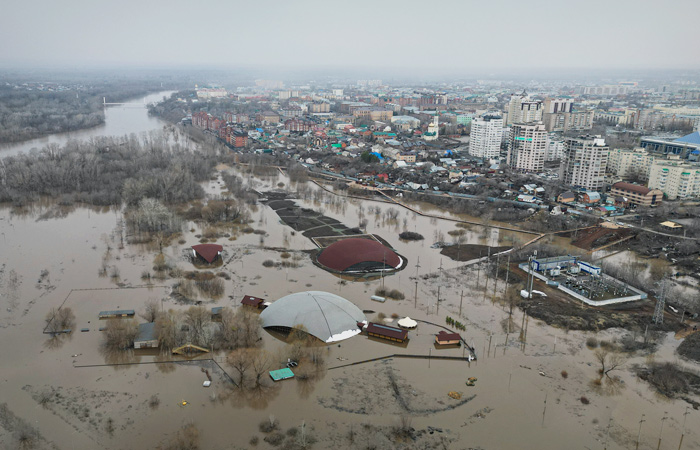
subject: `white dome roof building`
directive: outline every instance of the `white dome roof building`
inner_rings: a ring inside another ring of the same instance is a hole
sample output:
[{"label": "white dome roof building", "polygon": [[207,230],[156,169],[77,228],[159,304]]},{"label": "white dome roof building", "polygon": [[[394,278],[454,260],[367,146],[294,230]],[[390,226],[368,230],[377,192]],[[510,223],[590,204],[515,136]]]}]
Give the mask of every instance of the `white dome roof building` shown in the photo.
[{"label": "white dome roof building", "polygon": [[357,323],[367,323],[367,319],[359,308],[349,301],[335,294],[319,291],[305,291],[284,296],[267,307],[260,315],[264,328],[278,328],[288,330],[300,325],[304,327],[309,334],[327,343],[335,342],[347,339],[362,332]]}]

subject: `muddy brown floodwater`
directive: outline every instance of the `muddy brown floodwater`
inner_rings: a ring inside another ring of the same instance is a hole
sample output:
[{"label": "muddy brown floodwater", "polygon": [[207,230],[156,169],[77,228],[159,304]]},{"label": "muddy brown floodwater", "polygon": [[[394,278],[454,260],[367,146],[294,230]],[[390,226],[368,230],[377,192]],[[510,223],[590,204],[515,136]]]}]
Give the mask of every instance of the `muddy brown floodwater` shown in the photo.
[{"label": "muddy brown floodwater", "polygon": [[[7,405],[0,420],[0,440],[5,448],[13,448],[21,423],[33,426],[41,435],[37,448],[86,449],[151,449],[168,441],[183,425],[192,422],[200,429],[201,449],[249,448],[252,437],[260,438],[256,448],[271,448],[257,426],[274,415],[284,430],[302,425],[317,441],[312,448],[358,448],[603,449],[633,449],[643,415],[640,449],[656,448],[663,416],[662,448],[678,448],[687,404],[661,398],[628,370],[635,363],[675,360],[676,340],[668,334],[654,356],[634,355],[616,374],[621,380],[613,386],[594,387],[598,366],[584,340],[589,337],[613,341],[625,332],[612,329],[597,334],[559,330],[529,318],[526,344],[518,340],[519,332],[506,335],[502,324],[508,313],[490,297],[502,295],[504,286],[482,276],[476,289],[476,268],[450,259],[430,246],[439,239],[450,243],[454,222],[420,216],[394,204],[345,198],[325,192],[311,183],[293,183],[282,174],[244,178],[259,191],[273,189],[281,182],[301,206],[315,209],[352,227],[367,219],[366,232],[380,235],[409,260],[407,269],[381,280],[345,282],[313,265],[304,251],[316,248],[310,240],[281,223],[274,212],[262,204],[251,209],[252,228],[266,230],[266,235],[237,234],[235,240],[219,239],[227,258],[222,269],[231,275],[223,298],[215,302],[204,299],[206,306],[238,306],[243,293],[274,300],[295,291],[318,290],[336,293],[364,309],[421,320],[404,347],[359,336],[324,348],[325,368],[316,378],[286,380],[255,392],[234,389],[215,361],[228,370],[224,354],[204,355],[191,362],[168,362],[174,358],[151,350],[112,354],[101,351],[98,312],[105,309],[135,309],[138,313],[149,299],[161,300],[163,308],[184,308],[169,297],[172,278],[143,287],[141,272],[151,268],[157,249],[127,244],[122,248],[115,232],[122,211],[78,207],[66,212],[47,202],[21,212],[8,208],[0,209],[0,403]],[[461,335],[476,348],[477,362],[415,358],[395,358],[354,365],[349,364],[394,354],[462,357],[462,348],[436,349],[433,340],[448,315],[467,325]],[[494,246],[510,246],[527,241],[531,235],[473,225],[467,228],[463,243]],[[76,330],[63,338],[49,339],[42,331],[47,310],[64,304],[76,311]],[[202,227],[189,222],[181,244],[176,241],[164,251],[169,262],[191,271],[191,265],[182,258],[183,249],[199,242]],[[700,448],[700,412],[690,409],[682,448]],[[382,283],[405,294],[405,300],[376,303],[369,298]],[[263,267],[264,260],[281,261],[279,248],[287,248],[300,266],[295,268]],[[416,430],[412,437],[399,438],[391,430],[403,420]],[[403,242],[397,238],[402,230],[417,231],[426,237],[423,241]],[[285,345],[270,333],[263,333],[265,348],[273,351]],[[425,204],[416,204],[423,211],[472,220]],[[205,184],[209,195],[221,194],[223,185],[218,179]],[[103,264],[118,269],[119,277],[98,275]],[[204,368],[212,374],[212,387],[203,389]],[[515,322],[519,328],[523,312],[515,311]],[[478,378],[474,387],[466,386],[467,377]],[[397,220],[390,220],[389,209],[398,210]],[[447,396],[452,390],[462,395],[460,400]],[[564,239],[554,238],[552,242],[567,245]],[[442,302],[436,305],[438,285]],[[150,405],[155,394],[160,403]],[[699,367],[680,361],[690,369]]]}]

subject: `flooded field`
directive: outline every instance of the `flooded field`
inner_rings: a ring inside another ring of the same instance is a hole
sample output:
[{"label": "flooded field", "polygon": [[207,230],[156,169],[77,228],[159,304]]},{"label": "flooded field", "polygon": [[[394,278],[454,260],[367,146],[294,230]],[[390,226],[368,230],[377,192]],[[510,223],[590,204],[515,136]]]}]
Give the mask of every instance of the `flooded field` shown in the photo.
[{"label": "flooded field", "polygon": [[[142,272],[151,270],[158,247],[122,242],[122,211],[79,207],[66,210],[52,203],[38,204],[28,210],[0,209],[0,291],[3,306],[0,312],[0,398],[14,419],[0,418],[0,441],[13,448],[21,422],[32,425],[41,435],[36,448],[87,449],[101,448],[118,449],[151,448],[166,444],[186,424],[193,423],[199,430],[201,449],[283,448],[260,429],[261,422],[278,421],[285,448],[299,448],[301,434],[316,448],[585,449],[634,449],[642,420],[640,449],[657,448],[663,417],[662,448],[678,448],[687,411],[687,427],[682,449],[700,448],[699,415],[682,400],[669,401],[657,395],[630,371],[633,364],[676,360],[674,335],[666,335],[655,355],[629,357],[615,374],[619,380],[597,386],[599,362],[585,340],[590,337],[613,342],[626,332],[618,329],[595,334],[557,329],[514,311],[515,332],[505,334],[508,308],[492,301],[503,296],[504,282],[489,279],[476,265],[454,261],[430,246],[439,241],[452,242],[455,222],[421,216],[392,203],[347,198],[327,192],[311,182],[294,182],[279,172],[262,177],[243,176],[258,191],[281,189],[293,193],[298,204],[383,238],[409,261],[406,269],[386,278],[355,282],[344,280],[312,264],[306,251],[316,248],[313,242],[282,223],[271,209],[263,205],[250,206],[251,227],[265,234],[229,230],[232,237],[215,240],[225,248],[222,270],[230,276],[221,299],[199,298],[205,307],[224,306],[238,308],[245,293],[272,301],[290,293],[309,290],[330,291],[355,303],[373,321],[380,312],[387,318],[409,316],[420,323],[403,346],[359,336],[322,348],[322,366],[312,377],[286,380],[257,389],[237,388],[227,376],[233,373],[223,352],[204,354],[189,360],[152,350],[112,353],[102,350],[99,310],[135,309],[138,322],[147,301],[156,300],[164,310],[185,308],[170,295],[175,279],[143,281]],[[476,349],[477,361],[441,360],[432,356],[464,357],[464,348],[436,349],[433,336],[445,326],[447,315],[467,325],[461,336]],[[473,225],[463,228],[462,243],[510,247],[531,239],[533,235]],[[184,251],[199,241],[205,227],[191,221],[183,234],[163,250],[169,263],[183,270],[195,270]],[[46,312],[61,305],[72,307],[77,319],[74,332],[56,339],[42,333]],[[406,294],[403,300],[378,303],[369,299],[381,284]],[[263,332],[263,347],[273,353],[287,345],[274,334]],[[411,204],[422,211],[478,222],[478,218],[458,216],[426,204]],[[225,189],[219,177],[205,184],[208,195],[219,195]],[[399,241],[398,234],[405,230],[422,233],[423,241]],[[264,261],[280,262],[285,251],[290,253],[295,265],[264,267]],[[549,240],[567,250],[568,240],[556,237]],[[204,388],[205,370],[212,375],[212,387]],[[631,256],[619,253],[609,259],[619,262]],[[413,357],[396,357],[361,363],[367,360],[399,354]],[[464,384],[470,376],[478,378],[473,388]],[[526,343],[519,340],[522,325]]]}]

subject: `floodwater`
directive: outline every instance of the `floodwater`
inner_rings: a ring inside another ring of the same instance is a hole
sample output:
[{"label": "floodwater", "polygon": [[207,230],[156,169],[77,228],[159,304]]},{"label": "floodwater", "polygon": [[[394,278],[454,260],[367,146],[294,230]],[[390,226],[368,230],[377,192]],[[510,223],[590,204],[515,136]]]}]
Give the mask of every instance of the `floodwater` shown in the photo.
[{"label": "floodwater", "polygon": [[[235,240],[220,239],[228,259],[223,269],[231,274],[224,298],[208,305],[236,306],[243,293],[274,300],[292,292],[314,289],[337,293],[365,309],[443,324],[447,315],[458,319],[462,297],[463,337],[475,347],[479,360],[471,362],[417,359],[396,359],[341,368],[336,366],[396,353],[426,355],[463,356],[463,349],[435,349],[432,338],[439,328],[422,322],[410,335],[408,346],[400,347],[359,336],[326,348],[326,371],[313,381],[287,380],[257,393],[230,392],[226,381],[211,363],[206,367],[215,374],[212,388],[201,388],[204,376],[199,366],[157,362],[171,358],[144,351],[110,356],[100,350],[98,310],[123,308],[140,310],[148,299],[162,300],[164,308],[179,308],[167,295],[173,279],[142,288],[141,272],[150,268],[157,251],[141,245],[121,245],[115,229],[121,218],[121,211],[78,207],[66,212],[47,202],[22,213],[8,208],[0,210],[2,308],[0,318],[2,400],[15,415],[35,424],[44,438],[62,448],[152,448],[168,439],[184,424],[192,421],[200,428],[202,449],[246,448],[261,422],[274,415],[284,430],[304,423],[320,441],[315,448],[351,448],[372,443],[372,436],[362,436],[363,423],[391,427],[404,415],[412,416],[413,428],[439,427],[433,442],[444,436],[446,448],[520,449],[602,448],[621,449],[634,446],[641,414],[645,414],[640,448],[655,448],[662,418],[667,416],[662,437],[664,448],[676,447],[680,438],[686,403],[661,399],[629,371],[631,364],[647,362],[643,356],[634,357],[620,372],[621,388],[599,390],[590,385],[598,369],[592,352],[583,343],[591,333],[567,332],[527,319],[527,343],[521,346],[516,333],[506,335],[500,322],[508,316],[501,306],[490,303],[495,283],[481,274],[477,290],[475,267],[465,268],[429,247],[438,235],[457,228],[453,222],[422,217],[392,204],[339,198],[310,183],[292,183],[282,174],[253,180],[260,189],[282,183],[299,193],[297,201],[355,227],[363,214],[367,221],[367,232],[379,234],[410,260],[407,269],[383,280],[345,282],[313,265],[302,250],[315,248],[311,241],[282,224],[274,212],[262,204],[250,211],[253,228],[266,230],[267,235],[237,234]],[[90,328],[54,342],[41,333],[45,312],[64,303],[77,313],[77,329]],[[472,226],[465,236],[468,243],[502,245],[529,236]],[[170,261],[189,271],[190,265],[181,257],[183,249],[197,243],[203,228],[191,222],[183,236],[184,244],[175,243],[164,251]],[[405,300],[376,303],[369,298],[382,283],[405,293]],[[264,260],[280,261],[280,252],[272,248],[287,248],[298,260],[300,268],[264,268]],[[655,359],[672,360],[678,342],[668,335]],[[59,392],[65,400],[42,408],[35,398],[45,391]],[[426,240],[401,243],[397,234],[405,228],[422,233]],[[452,410],[449,390],[476,398]],[[689,426],[683,448],[698,448],[700,435]],[[97,275],[102,264],[119,269],[119,280]],[[387,381],[391,375],[400,381],[402,402],[396,400]],[[264,332],[265,349],[273,351],[284,345],[274,337]],[[206,183],[207,193],[216,194],[223,190],[219,179]],[[413,278],[419,256],[418,275],[435,274],[436,278],[420,279],[417,286]],[[598,338],[612,340],[622,332],[609,329]],[[112,436],[104,430],[107,416],[115,422]],[[156,410],[147,405],[153,393],[161,399]],[[396,222],[386,217],[389,208],[400,209]],[[346,436],[351,424],[358,436],[354,444]],[[475,388],[464,385],[470,375],[478,378]],[[688,424],[697,423],[697,411],[690,410]],[[515,312],[515,323],[520,326],[523,313]],[[214,355],[225,369],[224,354]],[[502,282],[494,288],[497,296],[503,291]],[[0,440],[11,440],[11,433],[5,433]],[[441,301],[437,311],[438,284]]]},{"label": "floodwater", "polygon": [[[663,416],[662,448],[677,448],[687,404],[660,398],[630,372],[631,365],[647,363],[646,356],[634,356],[616,373],[622,382],[600,389],[592,385],[599,365],[584,341],[594,333],[566,332],[533,319],[525,319],[526,343],[518,341],[519,332],[505,334],[502,324],[509,314],[491,299],[503,296],[503,281],[488,280],[482,270],[452,261],[430,245],[438,240],[451,241],[455,222],[421,216],[391,203],[352,199],[328,193],[311,182],[292,183],[283,173],[258,177],[244,176],[249,184],[262,191],[284,184],[301,206],[313,208],[352,227],[366,219],[366,232],[380,235],[408,259],[408,268],[394,275],[370,281],[344,281],[312,264],[304,250],[316,248],[312,241],[284,225],[270,208],[260,204],[250,209],[251,228],[266,230],[265,236],[231,231],[236,240],[220,239],[227,260],[221,270],[231,274],[224,297],[217,301],[203,300],[206,306],[237,306],[244,293],[274,300],[293,292],[321,289],[345,297],[362,309],[444,325],[447,315],[466,324],[462,336],[476,349],[477,362],[403,358],[336,368],[343,365],[393,354],[463,357],[463,348],[436,349],[432,341],[440,327],[421,321],[406,346],[396,346],[360,336],[326,347],[325,370],[315,380],[286,380],[258,392],[232,390],[218,367],[210,362],[200,362],[214,375],[212,387],[203,389],[201,365],[169,363],[172,357],[152,351],[112,354],[101,351],[98,312],[107,309],[135,309],[138,314],[148,300],[161,301],[164,309],[181,308],[169,296],[172,278],[144,287],[140,273],[151,268],[158,249],[121,243],[117,229],[123,214],[117,209],[76,207],[66,210],[46,201],[24,211],[0,208],[0,400],[13,414],[37,428],[45,440],[63,449],[122,449],[153,448],[167,441],[186,423],[193,422],[200,429],[202,449],[248,448],[251,437],[260,436],[259,448],[269,448],[257,426],[274,414],[283,431],[304,424],[319,441],[313,448],[363,448],[383,442],[363,425],[394,427],[402,416],[409,416],[416,431],[438,426],[443,431],[423,437],[430,443],[456,449],[474,448],[491,449],[634,448],[643,413],[640,449],[656,448]],[[464,242],[485,245],[511,245],[531,239],[532,235],[473,225],[465,229]],[[62,304],[76,311],[76,331],[62,338],[50,339],[41,333],[47,311]],[[163,250],[170,263],[191,271],[182,251],[198,242],[205,227],[189,222],[182,238]],[[700,448],[697,411],[690,409],[683,448]],[[381,285],[404,292],[405,300],[377,303],[369,299]],[[672,362],[678,342],[669,334],[653,359]],[[264,260],[281,261],[281,248],[290,251],[299,268],[263,267]],[[263,333],[264,347],[273,353],[285,345],[271,334]],[[405,229],[423,234],[424,241],[401,242],[397,234]],[[208,195],[221,194],[224,185],[217,179],[204,183]],[[452,390],[475,398],[459,406],[447,394]],[[624,334],[619,330],[608,330],[594,336],[611,341]],[[44,391],[62,396],[42,407],[38,400]],[[456,217],[429,204],[415,204],[424,211]],[[12,431],[0,427],[0,442],[13,444]],[[522,311],[514,312],[516,328],[523,324]],[[119,277],[99,275],[103,265]],[[226,369],[224,353],[212,357]],[[114,432],[106,432],[106,419],[114,420]],[[466,387],[465,380],[477,376],[476,387]],[[153,409],[148,403],[155,394],[161,403]],[[551,238],[552,244],[568,245],[563,238]],[[351,426],[357,436],[352,443],[348,437]],[[389,380],[398,380],[395,392]]]},{"label": "floodwater", "polygon": [[92,128],[50,135],[18,143],[0,144],[0,158],[28,152],[34,149],[40,149],[50,143],[54,143],[62,146],[70,140],[87,140],[94,137],[109,136],[121,136],[159,130],[170,124],[156,117],[149,116],[146,106],[151,103],[162,101],[163,97],[168,97],[176,91],[162,91],[126,101],[132,104],[118,105],[110,105],[105,108],[105,122],[101,125]]}]

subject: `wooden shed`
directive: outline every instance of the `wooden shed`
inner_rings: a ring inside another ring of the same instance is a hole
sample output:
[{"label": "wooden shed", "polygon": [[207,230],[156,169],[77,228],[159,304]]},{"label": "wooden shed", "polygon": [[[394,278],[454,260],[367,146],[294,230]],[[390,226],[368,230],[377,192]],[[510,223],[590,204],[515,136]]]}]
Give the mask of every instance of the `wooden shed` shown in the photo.
[{"label": "wooden shed", "polygon": [[244,295],[243,299],[241,300],[241,304],[244,305],[253,307],[258,309],[262,309],[264,304],[264,299],[256,297],[249,295]]},{"label": "wooden shed", "polygon": [[461,342],[461,336],[457,333],[449,333],[445,331],[440,331],[435,337],[436,344],[441,345],[459,345]]},{"label": "wooden shed", "polygon": [[367,327],[368,336],[379,338],[391,341],[396,342],[402,343],[406,341],[408,337],[408,331],[398,328],[380,324],[370,322]]}]

